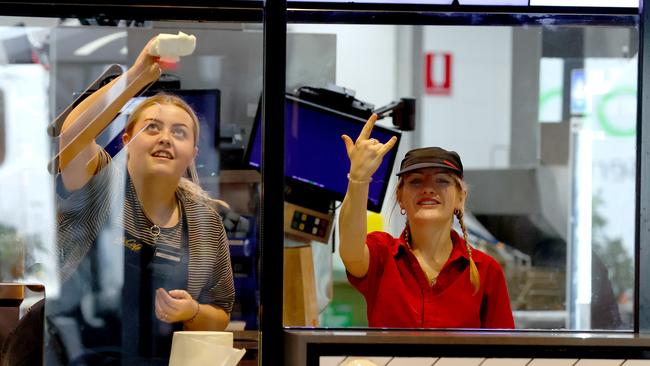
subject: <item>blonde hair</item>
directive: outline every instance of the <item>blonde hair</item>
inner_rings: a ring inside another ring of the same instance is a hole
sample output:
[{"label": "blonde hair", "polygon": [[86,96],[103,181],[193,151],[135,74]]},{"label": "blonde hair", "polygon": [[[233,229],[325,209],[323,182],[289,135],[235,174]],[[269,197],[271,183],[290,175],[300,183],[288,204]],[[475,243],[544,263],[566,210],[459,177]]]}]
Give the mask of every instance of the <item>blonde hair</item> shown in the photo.
[{"label": "blonde hair", "polygon": [[[474,288],[474,294],[476,294],[480,287],[480,275],[473,259],[472,251],[473,251],[468,238],[468,231],[464,221],[464,200],[463,202],[463,206],[459,209],[454,210],[454,214],[459,222],[462,232],[469,258],[470,280]],[[453,174],[449,174],[453,177],[458,189],[460,189],[466,196],[468,192],[468,186],[463,179],[457,175]],[[403,188],[404,182],[403,176],[400,176],[395,193],[398,200],[400,196],[400,192]],[[406,228],[406,239],[408,244],[410,245],[410,227],[407,219]]]},{"label": "blonde hair", "polygon": [[[180,108],[186,112],[192,120],[193,124],[193,139],[194,147],[198,146],[200,126],[198,117],[190,105],[185,102],[182,98],[172,94],[163,93],[159,93],[146,99],[137,106],[130,114],[126,122],[125,131],[129,136],[133,136],[133,130],[136,123],[144,111],[148,108],[155,105],[172,105]],[[196,170],[194,160],[189,167],[191,180],[185,177],[181,177],[178,186],[181,191],[185,193],[200,199],[210,206],[219,205],[228,206],[225,202],[211,198],[207,192],[201,188]]]},{"label": "blonde hair", "polygon": [[189,115],[192,120],[194,129],[194,146],[198,146],[198,139],[200,131],[199,119],[193,109],[181,98],[175,95],[164,93],[159,93],[146,99],[136,106],[130,114],[125,127],[125,133],[128,133],[131,137],[136,122],[140,117],[141,114],[148,108],[155,105],[174,105],[184,110]]}]

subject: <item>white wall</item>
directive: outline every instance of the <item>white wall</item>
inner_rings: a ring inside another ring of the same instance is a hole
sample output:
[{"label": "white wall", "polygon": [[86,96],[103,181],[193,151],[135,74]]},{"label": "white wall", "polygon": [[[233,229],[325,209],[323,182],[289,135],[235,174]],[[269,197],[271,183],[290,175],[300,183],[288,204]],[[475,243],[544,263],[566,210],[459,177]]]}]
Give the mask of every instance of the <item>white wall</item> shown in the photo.
[{"label": "white wall", "polygon": [[288,26],[288,32],[315,33],[325,33],[337,35],[336,50],[336,84],[355,90],[358,99],[374,104],[378,107],[388,104],[396,98],[396,78],[395,74],[396,56],[395,46],[396,32],[396,26],[386,25],[382,26],[372,25],[325,25],[303,24],[292,24]]},{"label": "white wall", "polygon": [[418,145],[425,146],[439,146],[457,151],[461,155],[465,169],[507,167],[509,163],[510,135],[512,51],[512,29],[504,27],[438,27],[425,27],[423,37],[423,52],[450,52],[452,56],[452,90],[450,96],[425,96],[418,101],[422,105],[421,114],[418,119],[420,130]]}]

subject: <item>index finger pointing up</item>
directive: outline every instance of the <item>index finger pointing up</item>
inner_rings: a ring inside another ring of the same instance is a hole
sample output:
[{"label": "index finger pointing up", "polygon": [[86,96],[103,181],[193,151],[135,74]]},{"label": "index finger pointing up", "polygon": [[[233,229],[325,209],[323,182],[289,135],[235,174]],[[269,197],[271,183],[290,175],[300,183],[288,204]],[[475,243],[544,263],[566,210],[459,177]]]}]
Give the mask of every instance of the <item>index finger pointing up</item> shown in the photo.
[{"label": "index finger pointing up", "polygon": [[369,138],[376,121],[378,117],[377,114],[373,113],[370,117],[365,124],[356,141],[366,140]]}]

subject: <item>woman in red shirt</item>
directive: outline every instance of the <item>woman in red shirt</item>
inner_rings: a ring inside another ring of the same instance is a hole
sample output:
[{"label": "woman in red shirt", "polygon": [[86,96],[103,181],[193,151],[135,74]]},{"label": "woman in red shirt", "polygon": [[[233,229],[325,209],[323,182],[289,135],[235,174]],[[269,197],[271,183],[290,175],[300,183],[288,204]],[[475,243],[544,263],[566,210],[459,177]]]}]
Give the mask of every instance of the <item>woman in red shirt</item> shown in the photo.
[{"label": "woman in red shirt", "polygon": [[[395,136],[385,144],[369,137],[377,117],[373,114],[355,142],[347,135],[342,136],[351,162],[347,194],[342,204],[339,222],[340,228],[340,254],[347,271],[349,281],[365,296],[369,326],[374,327],[427,328],[515,328],[503,271],[492,257],[471,247],[467,240],[467,230],[462,219],[467,190],[463,177],[463,166],[457,153],[437,147],[410,150],[401,163],[396,194],[401,213],[406,216],[406,226],[398,239],[385,232],[374,232],[367,235],[366,212],[369,184],[383,157],[396,144]],[[451,228],[455,216],[463,230],[462,237]]]}]

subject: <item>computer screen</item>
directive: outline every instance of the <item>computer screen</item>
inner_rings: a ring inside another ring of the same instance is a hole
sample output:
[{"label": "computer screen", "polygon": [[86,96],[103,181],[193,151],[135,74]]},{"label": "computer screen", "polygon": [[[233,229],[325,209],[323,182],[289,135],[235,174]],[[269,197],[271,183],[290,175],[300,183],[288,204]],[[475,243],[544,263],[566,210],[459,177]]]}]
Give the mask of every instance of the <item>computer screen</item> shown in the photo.
[{"label": "computer screen", "polygon": [[[316,194],[310,194],[300,198],[304,200],[319,199],[343,200],[346,192],[348,182],[347,177],[350,166],[349,159],[341,135],[346,134],[355,140],[366,122],[365,119],[347,114],[287,95],[285,105],[285,174],[287,185],[295,187],[309,187],[309,191],[317,190]],[[374,176],[369,188],[368,210],[380,212],[396,156],[397,144],[385,157]],[[254,124],[246,156],[249,165],[260,169],[261,161],[261,107],[258,111]],[[392,136],[401,137],[401,132],[376,125],[370,137],[386,143]],[[302,202],[292,202],[298,205]],[[303,202],[309,207],[308,202]]]}]

